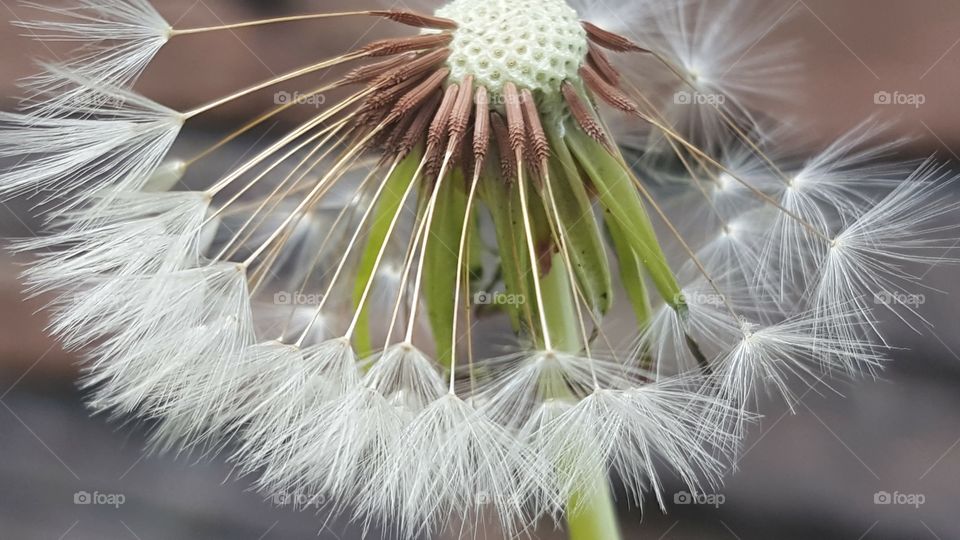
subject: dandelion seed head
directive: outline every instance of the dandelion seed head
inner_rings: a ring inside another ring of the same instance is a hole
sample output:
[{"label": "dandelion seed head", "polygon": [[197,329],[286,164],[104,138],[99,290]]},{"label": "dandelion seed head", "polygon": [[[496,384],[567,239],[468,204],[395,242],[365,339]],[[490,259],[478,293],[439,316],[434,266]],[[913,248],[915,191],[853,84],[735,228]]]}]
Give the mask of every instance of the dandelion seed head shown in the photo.
[{"label": "dandelion seed head", "polygon": [[472,75],[478,84],[485,86],[493,95],[499,95],[506,83],[551,95],[558,95],[561,83],[568,79],[578,79],[577,73],[587,53],[587,39],[576,12],[563,0],[455,0],[437,11],[437,15],[459,22],[459,27],[455,30],[448,62],[451,69],[451,79],[458,81]]},{"label": "dandelion seed head", "polygon": [[[867,122],[811,158],[789,162],[772,137],[781,130],[757,104],[781,96],[791,64],[780,47],[755,47],[784,16],[744,17],[746,1],[625,1],[611,9],[604,0],[451,0],[435,12],[398,9],[311,14],[196,28],[172,28],[143,0],[73,0],[74,7],[44,10],[68,22],[25,23],[42,38],[75,41],[92,47],[35,79],[26,111],[0,115],[0,158],[19,158],[0,174],[0,196],[39,193],[60,205],[49,219],[50,236],[18,242],[19,249],[41,251],[27,278],[32,293],[54,292],[52,329],[69,348],[90,350],[85,385],[94,410],[154,420],[153,448],[205,455],[236,447],[229,459],[263,491],[350,514],[367,528],[380,519],[406,539],[446,529],[462,536],[487,513],[507,538],[544,517],[576,519],[580,501],[607,489],[606,474],[615,473],[635,503],[651,492],[664,505],[659,464],[667,464],[692,491],[718,481],[764,390],[792,400],[793,382],[819,383],[822,375],[871,373],[882,364],[875,315],[877,294],[916,316],[906,291],[923,281],[905,271],[906,263],[933,263],[954,226],[940,224],[958,205],[944,202],[942,190],[954,180],[938,165],[883,165],[899,142],[871,143],[881,130]],[[165,42],[191,34],[373,16],[421,29],[421,34],[375,41],[179,112],[141,96],[131,86]],[[246,104],[269,87],[288,99],[265,110],[251,104],[248,120],[213,144],[173,144],[192,119],[227,104]],[[282,113],[299,124],[263,131],[264,146],[239,161],[206,159]],[[607,128],[619,118],[648,136],[639,165],[622,152],[623,133]],[[511,354],[490,351],[488,331],[499,327],[522,344]],[[342,67],[350,70],[311,91],[299,86]],[[638,335],[633,350],[619,350],[623,326]],[[634,319],[610,310],[614,301],[631,304]],[[347,96],[330,103],[301,103],[320,96]]]}]

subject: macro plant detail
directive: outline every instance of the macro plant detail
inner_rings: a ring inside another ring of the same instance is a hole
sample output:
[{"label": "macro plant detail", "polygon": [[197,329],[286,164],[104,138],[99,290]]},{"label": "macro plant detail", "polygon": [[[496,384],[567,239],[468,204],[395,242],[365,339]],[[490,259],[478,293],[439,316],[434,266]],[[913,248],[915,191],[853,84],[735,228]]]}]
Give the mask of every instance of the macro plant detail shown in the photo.
[{"label": "macro plant detail", "polygon": [[[697,2],[626,6],[611,19],[601,2],[554,0],[455,0],[419,11],[383,10],[311,14],[206,27],[174,28],[145,0],[74,0],[71,8],[29,3],[47,17],[20,25],[38,39],[78,43],[78,53],[26,82],[24,112],[0,116],[0,156],[22,160],[0,174],[0,193],[34,196],[46,211],[51,234],[17,243],[37,256],[26,278],[33,293],[55,292],[51,329],[65,345],[89,355],[84,383],[94,411],[151,421],[155,449],[211,456],[224,452],[268,496],[283,495],[307,507],[319,501],[366,524],[383,522],[405,537],[471,529],[489,519],[509,537],[544,519],[566,520],[571,538],[618,538],[609,477],[638,505],[648,493],[666,507],[660,473],[666,465],[694,494],[719,484],[755,414],[757,394],[771,392],[791,401],[796,379],[818,385],[825,377],[872,374],[882,366],[886,347],[878,320],[887,310],[915,325],[926,324],[905,300],[922,279],[905,271],[905,262],[940,263],[955,228],[942,222],[958,209],[943,197],[950,173],[935,161],[896,163],[897,144],[869,121],[807,161],[795,161],[776,143],[781,127],[753,108],[752,99],[778,95],[791,70],[776,50],[744,59],[756,38],[717,31],[736,19],[737,2],[719,10]],[[136,81],[168,42],[206,33],[324,22],[345,18],[383,19],[413,31],[303,66],[182,112],[137,93]],[[230,143],[286,115],[298,123],[213,179],[190,175]],[[200,148],[174,148],[184,128],[215,109],[250,102],[249,121],[222,139]],[[502,320],[514,345],[508,353],[477,336],[485,322]],[[624,347],[607,330],[628,312],[636,339]],[[296,98],[264,108],[255,99],[279,89]],[[299,80],[325,72],[327,82],[290,93]],[[346,95],[319,108],[311,97]]]}]

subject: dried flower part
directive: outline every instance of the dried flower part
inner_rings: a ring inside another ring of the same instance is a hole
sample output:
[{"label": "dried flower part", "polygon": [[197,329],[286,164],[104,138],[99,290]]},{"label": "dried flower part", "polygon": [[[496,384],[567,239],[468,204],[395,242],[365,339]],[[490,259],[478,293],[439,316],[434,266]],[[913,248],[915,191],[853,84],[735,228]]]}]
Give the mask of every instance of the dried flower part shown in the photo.
[{"label": "dried flower part", "polygon": [[584,83],[597,97],[610,105],[621,111],[633,114],[639,114],[639,106],[615,85],[608,82],[588,64],[581,68],[580,73]]},{"label": "dried flower part", "polygon": [[442,33],[438,34],[429,34],[413,37],[386,39],[375,42],[361,49],[369,55],[374,57],[379,56],[389,56],[399,54],[406,52],[428,50],[448,44],[452,39],[452,34]]},{"label": "dried flower part", "polygon": [[644,49],[626,37],[601,28],[589,22],[582,22],[583,27],[591,41],[604,48],[617,52],[649,52]]},{"label": "dried flower part", "polygon": [[417,57],[415,53],[409,53],[405,55],[399,55],[374,63],[354,68],[344,77],[344,80],[351,83],[366,83],[388,73],[393,73],[396,69],[406,65]]},{"label": "dried flower part", "polygon": [[474,103],[476,113],[474,125],[474,132],[473,149],[474,159],[477,164],[483,164],[488,154],[491,136],[490,117],[489,108],[490,104],[488,91],[483,86],[477,89]]},{"label": "dried flower part", "polygon": [[595,43],[591,42],[589,45],[588,59],[590,64],[604,79],[607,82],[613,86],[619,86],[621,82],[621,76],[606,55]]},{"label": "dried flower part", "polygon": [[395,10],[387,11],[372,11],[371,14],[381,16],[397,22],[411,26],[431,29],[452,30],[457,28],[457,23],[452,20],[418,13],[409,11]]},{"label": "dried flower part", "polygon": [[571,114],[581,129],[591,137],[602,144],[608,144],[607,135],[605,130],[595,116],[590,106],[584,101],[579,92],[573,84],[566,82],[561,89],[566,103],[569,108]]}]

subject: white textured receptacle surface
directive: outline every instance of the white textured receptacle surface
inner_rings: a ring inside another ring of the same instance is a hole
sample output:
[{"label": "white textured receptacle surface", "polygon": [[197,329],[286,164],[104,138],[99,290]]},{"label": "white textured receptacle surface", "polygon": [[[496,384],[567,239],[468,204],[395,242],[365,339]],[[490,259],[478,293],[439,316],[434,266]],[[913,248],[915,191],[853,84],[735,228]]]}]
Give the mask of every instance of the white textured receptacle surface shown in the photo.
[{"label": "white textured receptacle surface", "polygon": [[479,85],[485,86],[498,95],[506,82],[512,82],[519,87],[551,94],[558,92],[562,81],[568,78],[578,78],[577,72],[587,53],[587,39],[576,12],[563,0],[454,0],[438,10],[436,14],[456,21],[460,26],[455,31],[449,63],[452,70],[451,78],[458,81],[471,74]]}]

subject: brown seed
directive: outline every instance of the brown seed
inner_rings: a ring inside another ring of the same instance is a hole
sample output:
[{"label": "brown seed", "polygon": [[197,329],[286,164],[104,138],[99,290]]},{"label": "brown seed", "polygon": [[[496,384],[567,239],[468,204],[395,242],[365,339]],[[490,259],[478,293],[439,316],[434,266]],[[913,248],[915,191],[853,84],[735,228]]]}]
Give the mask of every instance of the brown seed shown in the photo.
[{"label": "brown seed", "polygon": [[[400,149],[400,143],[409,131],[412,124],[415,120],[417,115],[414,111],[403,116],[391,131],[389,136],[383,141],[382,145],[387,155],[394,155],[398,153]],[[404,157],[405,155],[399,157]]]},{"label": "brown seed", "polygon": [[452,111],[448,125],[449,136],[450,140],[449,145],[452,148],[458,148],[463,142],[468,129],[473,108],[473,80],[473,76],[467,76],[462,80],[456,103]]},{"label": "brown seed", "polygon": [[394,10],[379,10],[369,12],[373,15],[383,17],[405,25],[421,28],[426,28],[446,30],[456,29],[459,25],[454,21],[449,19],[420,14],[412,11]]},{"label": "brown seed", "polygon": [[425,175],[429,178],[436,177],[442,167],[443,162],[450,150],[444,150],[444,145],[447,138],[447,128],[459,94],[459,85],[454,84],[447,88],[440,105],[435,113],[427,135],[427,148],[425,156]]},{"label": "brown seed", "polygon": [[509,134],[509,140],[514,153],[522,153],[526,140],[526,130],[521,102],[520,95],[516,87],[511,81],[504,85],[503,94],[505,104]]},{"label": "brown seed", "polygon": [[349,72],[343,79],[349,83],[362,83],[370,81],[400,66],[412,61],[416,57],[414,53],[409,53],[372,64],[356,68]]},{"label": "brown seed", "polygon": [[418,36],[399,38],[393,38],[376,41],[362,48],[361,52],[365,53],[369,56],[390,56],[407,52],[433,49],[446,46],[452,41],[452,34],[446,33],[439,33],[437,34],[429,34]]},{"label": "brown seed", "polygon": [[498,147],[500,162],[501,173],[504,179],[508,183],[512,182],[518,177],[518,166],[510,142],[509,131],[504,120],[500,114],[496,112],[491,112],[490,116],[494,137]]},{"label": "brown seed", "polygon": [[387,87],[395,85],[407,79],[421,75],[433,69],[446,60],[452,52],[448,48],[443,48],[426,54],[412,60],[408,60],[402,65],[396,67],[387,72],[382,74],[373,81],[372,85],[378,87]]},{"label": "brown seed", "polygon": [[457,153],[455,163],[461,164],[465,173],[464,184],[465,189],[469,189],[471,183],[468,178],[473,174],[478,174],[476,157],[474,153],[475,131],[472,125],[468,131]]},{"label": "brown seed", "polygon": [[400,141],[396,149],[397,153],[406,156],[412,151],[414,147],[426,138],[427,129],[442,98],[442,93],[439,89],[434,91],[432,96],[422,105],[415,111],[408,113],[414,117],[406,134]]},{"label": "brown seed", "polygon": [[437,110],[429,129],[427,139],[428,143],[428,147],[434,148],[439,147],[441,143],[447,134],[447,129],[450,119],[458,98],[460,89],[458,85],[454,84],[447,88],[440,106]]},{"label": "brown seed", "polygon": [[478,167],[482,165],[489,150],[490,138],[490,125],[489,94],[486,88],[482,86],[477,89],[475,99],[476,111],[474,127],[473,148],[474,159]]},{"label": "brown seed", "polygon": [[591,42],[588,46],[588,60],[590,64],[606,81],[615,86],[619,86],[621,81],[620,73],[616,69],[606,55],[596,44]]},{"label": "brown seed", "polygon": [[580,68],[581,77],[588,88],[604,101],[615,108],[628,113],[637,115],[640,114],[639,106],[624,93],[619,89],[608,83],[594,70],[589,66],[585,65]]},{"label": "brown seed", "polygon": [[543,127],[537,107],[532,94],[527,88],[521,92],[521,101],[524,114],[524,118],[528,131],[528,146],[531,150],[535,159],[534,165],[542,172],[550,156],[550,146],[549,141]]},{"label": "brown seed", "polygon": [[[364,128],[374,128],[382,123],[388,113],[388,111],[384,109],[365,111],[356,121],[357,124]],[[380,133],[384,133],[382,129]]]},{"label": "brown seed", "polygon": [[582,25],[587,33],[589,39],[601,47],[618,52],[636,52],[649,53],[650,51],[641,47],[629,39],[623,36],[601,28],[589,22],[582,21]]},{"label": "brown seed", "polygon": [[603,127],[594,116],[590,107],[584,102],[576,88],[569,81],[565,81],[561,87],[564,98],[574,118],[583,130],[592,138],[604,145],[608,145],[608,141]]},{"label": "brown seed", "polygon": [[447,67],[439,70],[427,78],[415,88],[403,96],[396,104],[393,112],[391,116],[399,117],[411,111],[430,97],[434,90],[440,88],[451,72]]},{"label": "brown seed", "polygon": [[375,110],[383,108],[395,103],[411,89],[427,80],[426,76],[421,78],[412,78],[402,82],[395,86],[381,90],[377,90],[368,97],[363,106],[363,110]]},{"label": "brown seed", "polygon": [[446,154],[440,152],[439,148],[432,147],[427,150],[425,156],[424,177],[431,180],[438,178],[441,171]]}]

